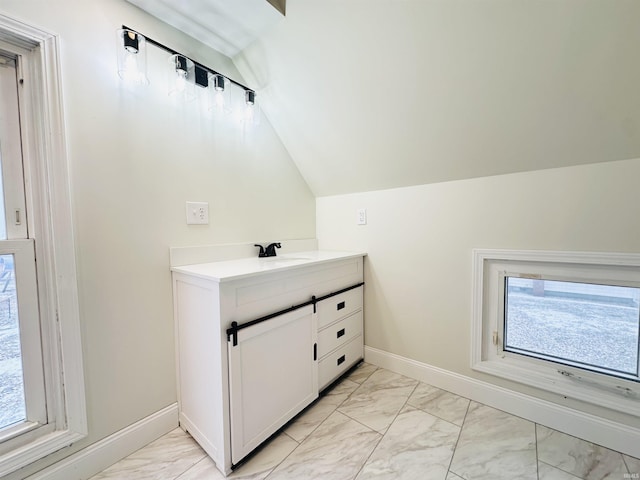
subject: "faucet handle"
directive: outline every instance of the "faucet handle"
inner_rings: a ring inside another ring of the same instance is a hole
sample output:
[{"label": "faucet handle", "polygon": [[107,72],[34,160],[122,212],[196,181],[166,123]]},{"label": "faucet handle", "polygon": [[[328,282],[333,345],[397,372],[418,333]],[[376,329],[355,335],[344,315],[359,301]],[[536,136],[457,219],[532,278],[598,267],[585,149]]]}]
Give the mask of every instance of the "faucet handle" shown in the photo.
[{"label": "faucet handle", "polygon": [[281,248],[281,244],[279,243],[271,243],[266,247],[265,256],[276,256],[276,252],[275,248]]},{"label": "faucet handle", "polygon": [[265,252],[265,250],[263,246],[258,244],[254,244],[255,247],[259,247],[259,252],[258,256],[260,257],[264,257],[267,256]]}]

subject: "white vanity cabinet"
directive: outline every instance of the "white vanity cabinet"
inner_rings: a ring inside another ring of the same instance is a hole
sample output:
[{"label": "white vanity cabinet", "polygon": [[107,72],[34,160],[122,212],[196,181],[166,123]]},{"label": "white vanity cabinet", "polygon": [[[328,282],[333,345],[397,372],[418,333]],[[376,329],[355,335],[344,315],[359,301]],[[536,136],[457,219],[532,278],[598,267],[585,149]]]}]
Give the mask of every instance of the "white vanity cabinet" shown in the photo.
[{"label": "white vanity cabinet", "polygon": [[224,474],[315,399],[323,388],[363,357],[362,306],[363,260],[364,254],[313,251],[262,259],[254,258],[172,268],[176,343],[179,418],[181,427],[192,435]]}]

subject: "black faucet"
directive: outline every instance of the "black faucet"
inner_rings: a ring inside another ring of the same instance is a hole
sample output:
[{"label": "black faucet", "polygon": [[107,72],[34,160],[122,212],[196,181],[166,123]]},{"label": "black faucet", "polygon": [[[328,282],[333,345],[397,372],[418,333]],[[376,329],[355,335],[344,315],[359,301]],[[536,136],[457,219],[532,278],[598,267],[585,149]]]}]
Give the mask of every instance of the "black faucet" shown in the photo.
[{"label": "black faucet", "polygon": [[264,256],[269,257],[276,256],[276,248],[281,248],[281,244],[279,243],[273,243],[269,245],[268,245],[265,252]]},{"label": "black faucet", "polygon": [[263,246],[258,244],[253,245],[256,247],[259,247],[260,250],[259,251],[258,257],[265,257],[267,256],[265,252],[265,250]]}]

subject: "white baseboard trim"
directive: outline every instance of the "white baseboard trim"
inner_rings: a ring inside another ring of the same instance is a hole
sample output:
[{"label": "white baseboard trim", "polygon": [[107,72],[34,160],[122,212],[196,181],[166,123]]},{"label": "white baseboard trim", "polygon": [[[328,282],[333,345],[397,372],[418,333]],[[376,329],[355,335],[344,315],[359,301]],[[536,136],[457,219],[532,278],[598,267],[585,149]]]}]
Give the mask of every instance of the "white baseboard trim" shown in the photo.
[{"label": "white baseboard trim", "polygon": [[545,426],[591,442],[635,457],[640,459],[640,429],[619,423],[504,388],[371,347],[365,345],[365,361],[372,364],[409,377],[526,419]]},{"label": "white baseboard trim", "polygon": [[175,403],[97,442],[27,478],[26,480],[85,480],[98,473],[174,429],[178,427],[178,407]]}]

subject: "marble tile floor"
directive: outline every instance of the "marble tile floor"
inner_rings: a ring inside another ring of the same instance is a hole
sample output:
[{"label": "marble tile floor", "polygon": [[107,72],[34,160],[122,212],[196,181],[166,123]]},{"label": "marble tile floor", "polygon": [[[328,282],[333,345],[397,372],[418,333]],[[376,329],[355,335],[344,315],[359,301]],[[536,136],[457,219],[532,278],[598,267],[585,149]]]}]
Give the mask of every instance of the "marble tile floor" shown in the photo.
[{"label": "marble tile floor", "polygon": [[[259,480],[363,480],[368,479],[415,480],[619,480],[640,478],[640,460],[562,433],[383,369],[363,363],[286,427],[246,462],[235,470],[228,478]],[[188,434],[176,429],[95,476],[90,480],[220,480],[224,478],[204,452]]]}]

